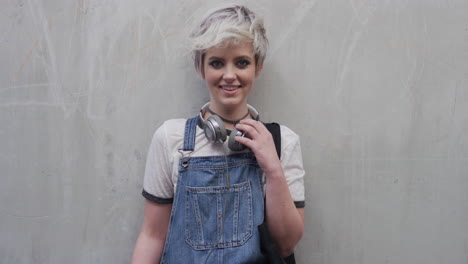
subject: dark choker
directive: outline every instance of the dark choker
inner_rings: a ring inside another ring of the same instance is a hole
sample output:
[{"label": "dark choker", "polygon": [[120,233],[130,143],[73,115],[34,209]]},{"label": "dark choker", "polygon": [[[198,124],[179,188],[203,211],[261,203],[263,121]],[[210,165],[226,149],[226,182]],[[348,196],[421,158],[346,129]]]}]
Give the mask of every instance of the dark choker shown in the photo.
[{"label": "dark choker", "polygon": [[207,110],[210,114],[219,116],[220,117],[222,121],[233,124],[235,124],[239,123],[242,119],[246,118],[249,114],[249,110],[242,118],[235,120],[231,120],[224,118],[223,117],[219,115],[214,112],[208,107]]}]

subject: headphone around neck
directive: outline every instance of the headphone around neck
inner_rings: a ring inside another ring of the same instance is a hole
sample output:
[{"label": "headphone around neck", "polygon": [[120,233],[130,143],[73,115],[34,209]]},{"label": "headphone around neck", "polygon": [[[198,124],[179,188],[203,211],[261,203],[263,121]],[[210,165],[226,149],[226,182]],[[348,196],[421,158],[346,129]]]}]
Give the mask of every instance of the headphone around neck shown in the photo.
[{"label": "headphone around neck", "polygon": [[[225,128],[224,123],[221,118],[217,115],[212,115],[206,120],[203,119],[203,115],[205,114],[209,107],[209,103],[207,103],[201,107],[199,117],[198,124],[204,131],[206,137],[210,141],[217,143],[224,143],[229,135],[228,142],[228,146],[231,150],[236,151],[240,151],[246,148],[246,146],[240,143],[235,140],[235,136],[246,136],[246,133],[238,130],[235,127],[230,131]],[[251,106],[252,105],[247,104],[248,110],[253,119],[259,121],[259,115],[256,109]]]}]

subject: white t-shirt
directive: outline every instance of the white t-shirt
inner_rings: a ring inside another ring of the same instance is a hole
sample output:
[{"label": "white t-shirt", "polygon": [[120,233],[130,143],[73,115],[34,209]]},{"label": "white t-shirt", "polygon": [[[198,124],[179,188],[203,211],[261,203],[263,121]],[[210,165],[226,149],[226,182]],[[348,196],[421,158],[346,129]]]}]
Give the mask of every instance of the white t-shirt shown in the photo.
[{"label": "white t-shirt", "polygon": [[[179,151],[183,146],[186,119],[172,119],[164,122],[154,133],[147,157],[143,188],[143,195],[148,199],[160,203],[171,203],[176,189],[178,174],[178,167],[181,154]],[[304,207],[304,173],[302,158],[299,136],[290,129],[285,126],[281,125],[281,163],[293,200],[297,207]],[[190,157],[228,155],[234,153],[228,148],[227,141],[223,144],[210,142],[206,137],[202,129],[197,126],[194,151],[190,155]],[[244,151],[251,151],[247,149]]]}]

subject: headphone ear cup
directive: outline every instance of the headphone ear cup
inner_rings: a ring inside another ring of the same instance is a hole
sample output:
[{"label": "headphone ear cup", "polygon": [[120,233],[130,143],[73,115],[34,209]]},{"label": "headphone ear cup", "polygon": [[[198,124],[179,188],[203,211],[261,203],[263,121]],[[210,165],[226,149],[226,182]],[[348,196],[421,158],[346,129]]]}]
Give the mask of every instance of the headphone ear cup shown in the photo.
[{"label": "headphone ear cup", "polygon": [[236,136],[240,136],[244,137],[245,135],[246,134],[238,130],[234,127],[231,131],[228,141],[228,147],[233,151],[240,151],[245,149],[247,147],[234,139]]},{"label": "headphone ear cup", "polygon": [[[212,115],[207,119],[206,123],[208,123],[211,125],[206,124],[205,128],[206,130],[207,128],[206,126],[209,126],[213,136],[211,137],[214,142],[220,142],[222,143],[226,141],[227,136],[227,132],[225,128],[224,124],[220,117],[216,115]],[[205,130],[205,135],[209,138],[207,134],[207,131]]]}]

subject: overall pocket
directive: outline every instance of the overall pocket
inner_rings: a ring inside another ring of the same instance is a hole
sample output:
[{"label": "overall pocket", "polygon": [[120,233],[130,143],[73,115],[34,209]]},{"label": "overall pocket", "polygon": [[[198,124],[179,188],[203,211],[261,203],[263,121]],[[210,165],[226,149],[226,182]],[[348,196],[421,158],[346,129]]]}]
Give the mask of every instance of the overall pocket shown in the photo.
[{"label": "overall pocket", "polygon": [[185,238],[187,243],[191,245],[194,250],[207,250],[215,248],[221,248],[241,246],[252,236],[253,222],[251,182],[247,181],[239,184],[234,184],[229,187],[186,187],[185,216]]}]

